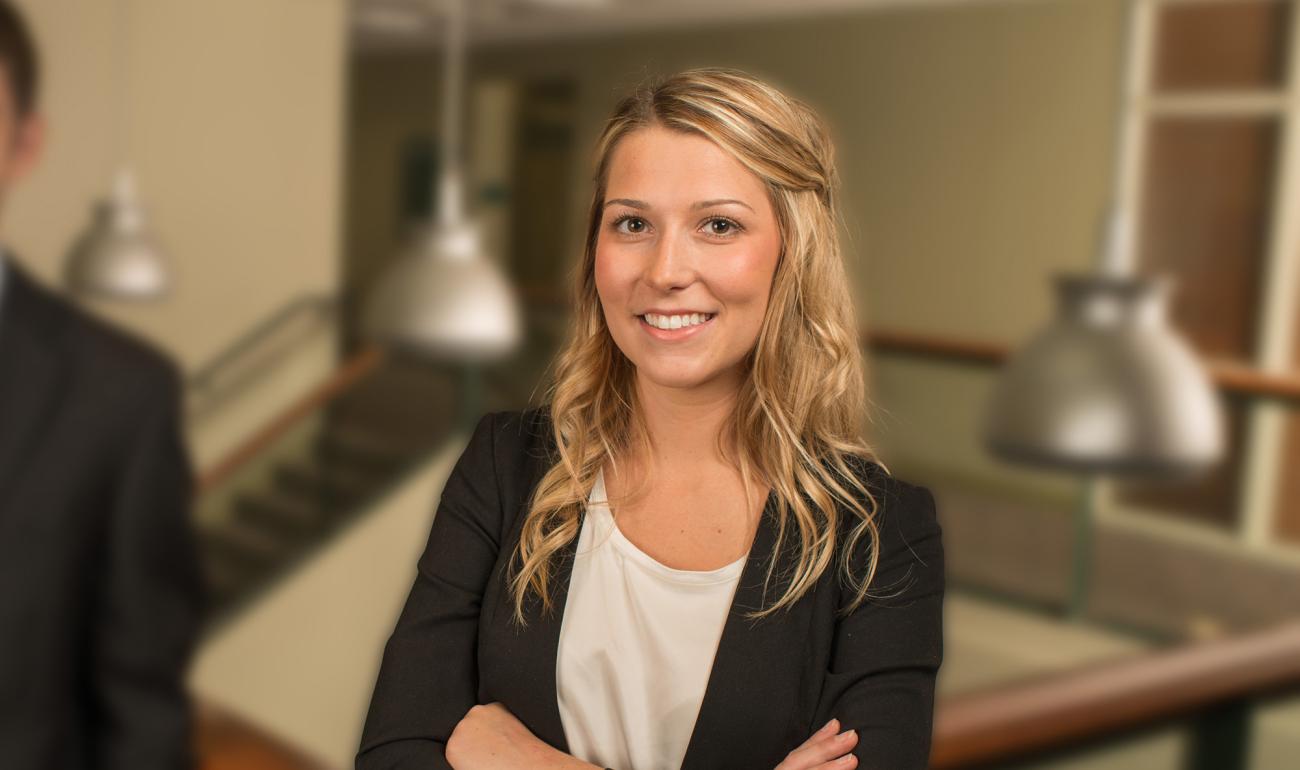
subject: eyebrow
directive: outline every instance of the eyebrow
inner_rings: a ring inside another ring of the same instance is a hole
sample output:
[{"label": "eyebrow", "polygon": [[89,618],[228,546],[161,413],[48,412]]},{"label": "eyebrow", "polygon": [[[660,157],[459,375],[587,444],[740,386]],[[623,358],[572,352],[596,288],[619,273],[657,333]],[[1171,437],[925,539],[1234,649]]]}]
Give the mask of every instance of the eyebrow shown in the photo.
[{"label": "eyebrow", "polygon": [[[712,199],[698,202],[692,205],[691,209],[702,209],[717,205],[734,204],[742,206],[754,212],[752,207],[742,201],[735,199]],[[605,200],[604,205],[621,204],[637,209],[649,209],[650,205],[647,202],[635,199],[620,198]]]}]

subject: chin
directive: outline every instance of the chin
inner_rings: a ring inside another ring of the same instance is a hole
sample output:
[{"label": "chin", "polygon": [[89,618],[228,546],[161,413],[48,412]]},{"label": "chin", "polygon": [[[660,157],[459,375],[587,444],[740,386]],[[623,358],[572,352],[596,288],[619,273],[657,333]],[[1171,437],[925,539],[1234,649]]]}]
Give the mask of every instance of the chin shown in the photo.
[{"label": "chin", "polygon": [[665,367],[647,366],[638,368],[639,373],[649,382],[661,387],[687,389],[703,386],[715,379],[720,372],[708,371],[703,371],[695,367]]}]

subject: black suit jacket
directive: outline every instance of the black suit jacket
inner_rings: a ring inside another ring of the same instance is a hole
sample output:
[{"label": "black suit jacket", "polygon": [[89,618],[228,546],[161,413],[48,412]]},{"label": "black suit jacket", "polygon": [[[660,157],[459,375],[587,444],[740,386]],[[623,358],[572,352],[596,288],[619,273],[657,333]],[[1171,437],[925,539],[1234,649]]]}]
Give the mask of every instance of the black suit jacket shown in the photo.
[{"label": "black suit jacket", "polygon": [[[864,604],[845,620],[833,615],[851,596],[831,570],[791,609],[752,623],[741,612],[768,606],[786,585],[774,576],[766,603],[761,590],[766,563],[775,546],[775,495],[769,499],[725,624],[683,767],[689,770],[769,770],[833,716],[858,732],[857,767],[902,770],[926,767],[930,748],[935,679],[942,660],[943,553],[933,497],[927,489],[890,477],[879,465],[862,460],[860,470],[880,504],[881,554],[874,591],[895,596]],[[529,624],[522,633],[508,620],[513,609],[503,577],[508,559],[518,541],[527,503],[555,448],[544,408],[493,413],[483,416],[445,485],[412,589],[384,653],[356,764],[359,770],[386,768],[449,768],[444,746],[456,724],[474,704],[499,701],[546,743],[568,752],[556,696],[556,652],[577,537],[564,550],[557,577],[558,611],[543,617],[535,596],[526,605]],[[852,559],[860,576],[868,554],[866,541]],[[783,554],[776,574],[792,563],[793,548]]]},{"label": "black suit jacket", "polygon": [[180,392],[177,372],[169,360],[131,337],[89,317],[37,284],[10,259],[0,305],[0,767],[21,770],[79,768],[177,768],[191,766],[190,711],[181,679],[200,621],[200,581],[189,522],[191,471],[180,433]]}]

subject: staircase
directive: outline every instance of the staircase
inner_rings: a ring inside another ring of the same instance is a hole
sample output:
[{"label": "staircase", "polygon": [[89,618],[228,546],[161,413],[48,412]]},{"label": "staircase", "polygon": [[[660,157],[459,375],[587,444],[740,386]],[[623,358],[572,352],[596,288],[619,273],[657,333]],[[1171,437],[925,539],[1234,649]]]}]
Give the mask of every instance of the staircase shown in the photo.
[{"label": "staircase", "polygon": [[219,626],[343,530],[433,455],[460,428],[473,425],[483,412],[525,406],[533,397],[558,338],[559,322],[552,311],[534,310],[521,352],[507,360],[473,370],[477,376],[469,379],[464,368],[364,349],[216,467],[202,477],[199,502],[201,555],[208,579],[210,628]]}]

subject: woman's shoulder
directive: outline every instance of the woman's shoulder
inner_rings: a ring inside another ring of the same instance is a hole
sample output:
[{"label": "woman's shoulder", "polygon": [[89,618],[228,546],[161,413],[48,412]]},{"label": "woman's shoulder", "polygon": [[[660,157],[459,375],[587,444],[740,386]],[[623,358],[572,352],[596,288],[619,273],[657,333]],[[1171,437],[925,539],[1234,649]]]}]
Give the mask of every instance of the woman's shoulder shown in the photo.
[{"label": "woman's shoulder", "polygon": [[921,484],[898,477],[883,464],[875,459],[858,455],[847,455],[846,462],[866,488],[874,502],[875,520],[881,536],[882,557],[902,558],[903,554],[913,555],[918,543],[936,543],[942,538],[935,498],[930,488]]},{"label": "woman's shoulder", "polygon": [[550,412],[549,405],[544,405],[519,409],[494,411],[486,414],[483,420],[492,426],[497,441],[522,446],[528,444],[534,444],[551,438]]},{"label": "woman's shoulder", "polygon": [[545,460],[551,457],[551,449],[554,445],[548,406],[493,411],[482,414],[470,442],[481,442],[491,447],[490,452],[498,468],[516,466],[532,461]]},{"label": "woman's shoulder", "polygon": [[870,493],[882,503],[886,500],[893,502],[929,494],[929,489],[919,484],[898,477],[876,458],[858,454],[844,454],[844,461],[854,475]]}]

